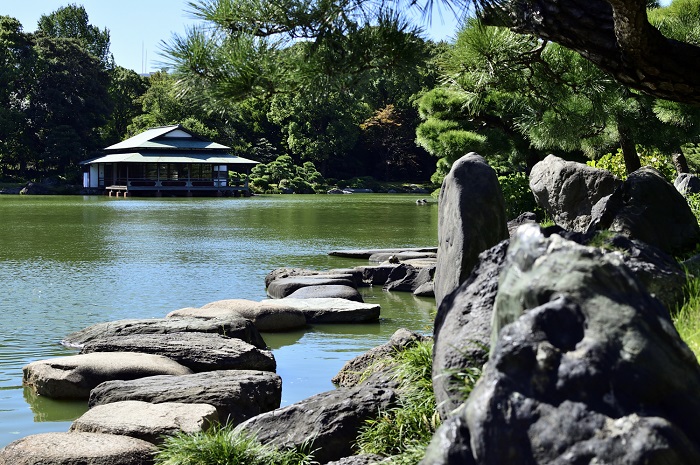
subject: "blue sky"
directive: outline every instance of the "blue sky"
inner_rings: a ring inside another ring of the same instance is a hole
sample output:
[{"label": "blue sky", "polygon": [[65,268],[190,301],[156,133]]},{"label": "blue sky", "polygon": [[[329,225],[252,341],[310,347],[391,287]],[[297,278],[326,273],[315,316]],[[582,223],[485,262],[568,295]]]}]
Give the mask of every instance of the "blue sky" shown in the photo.
[{"label": "blue sky", "polygon": [[[41,15],[50,13],[61,7],[72,3],[84,6],[89,16],[90,23],[102,29],[106,27],[110,32],[112,52],[118,65],[140,72],[148,72],[158,70],[159,53],[161,40],[169,41],[174,33],[184,35],[187,27],[197,23],[188,11],[187,0],[22,0],[2,0],[0,4],[0,14],[14,17],[21,22],[26,32],[33,32]],[[456,20],[448,12],[443,12],[444,21],[435,13],[430,26],[424,26],[430,37],[436,40],[448,40],[456,33]]]}]

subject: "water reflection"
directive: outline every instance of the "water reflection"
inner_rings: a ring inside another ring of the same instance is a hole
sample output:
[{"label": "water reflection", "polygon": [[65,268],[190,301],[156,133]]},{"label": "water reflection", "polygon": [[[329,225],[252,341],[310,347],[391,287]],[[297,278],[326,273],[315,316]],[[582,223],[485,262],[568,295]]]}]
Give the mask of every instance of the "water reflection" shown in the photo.
[{"label": "water reflection", "polygon": [[23,392],[24,399],[27,403],[34,414],[34,422],[71,422],[84,414],[88,409],[88,405],[86,401],[67,400],[54,400],[43,396],[39,396],[32,388],[24,387]]}]

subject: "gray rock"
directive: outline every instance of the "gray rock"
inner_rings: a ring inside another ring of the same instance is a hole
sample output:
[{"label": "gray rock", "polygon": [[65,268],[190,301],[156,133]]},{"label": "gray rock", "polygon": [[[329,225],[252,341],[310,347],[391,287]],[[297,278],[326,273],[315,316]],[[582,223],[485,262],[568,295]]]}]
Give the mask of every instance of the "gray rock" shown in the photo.
[{"label": "gray rock", "polygon": [[416,288],[413,292],[414,296],[425,297],[434,297],[434,281],[430,281],[423,284]]},{"label": "gray rock", "polygon": [[353,447],[360,429],[368,419],[376,418],[380,412],[392,407],[396,401],[396,393],[390,389],[362,385],[355,388],[341,388],[316,395],[295,404],[257,416],[237,426],[236,430],[254,434],[262,443],[287,448],[297,448],[308,447],[314,451],[314,459],[320,463],[336,460],[352,455]]},{"label": "gray rock", "polygon": [[262,350],[239,339],[229,338],[217,334],[193,333],[157,334],[150,334],[114,337],[101,339],[85,344],[81,352],[82,354],[116,352],[136,352],[153,354],[167,357],[196,372],[220,370],[248,370],[275,371],[276,365],[274,357],[270,351]]},{"label": "gray rock", "polygon": [[382,253],[391,255],[392,254],[396,254],[404,252],[428,252],[437,253],[437,247],[423,247],[421,248],[394,248],[372,249],[353,249],[337,250],[329,252],[328,255],[349,258],[369,259],[372,255]]},{"label": "gray rock", "polygon": [[548,155],[545,159],[537,163],[531,170],[529,184],[537,203],[541,207],[549,214],[556,224],[568,230],[579,232],[586,231],[591,220],[592,207],[601,199],[613,193],[622,183],[619,179],[606,170],[590,167],[584,164],[564,160],[553,155]]},{"label": "gray rock", "polygon": [[[692,353],[679,337],[665,308],[648,294],[642,285],[616,255],[568,241],[557,235],[545,238],[534,227],[518,233],[508,253],[507,264],[501,276],[494,318],[494,329],[502,328],[485,370],[463,409],[458,412],[468,427],[471,454],[477,464],[513,463],[548,464],[556,463],[700,464],[700,366]],[[465,437],[460,437],[456,450],[431,451],[425,464],[470,463],[446,458],[464,453]],[[453,423],[452,432],[464,432]]]},{"label": "gray rock", "polygon": [[162,443],[165,436],[171,436],[181,432],[191,434],[203,432],[207,430],[218,421],[217,411],[213,406],[205,404],[165,403],[156,404],[139,401],[123,401],[94,407],[73,422],[69,431],[74,432],[113,434],[134,437],[151,443],[158,444]]},{"label": "gray rock", "polygon": [[68,356],[33,362],[23,367],[24,378],[23,383],[33,388],[39,395],[59,399],[77,399],[88,398],[91,389],[104,381],[115,380],[127,380],[162,374],[175,375],[181,375],[193,373],[190,369],[174,361],[162,356],[139,353],[117,352]]},{"label": "gray rock", "polygon": [[620,188],[610,195],[602,199],[594,206],[590,227],[599,230],[610,230],[657,247],[669,254],[678,254],[693,250],[700,240],[700,227],[685,199],[659,172],[650,167],[642,167],[630,175]]},{"label": "gray rock", "polygon": [[288,297],[283,299],[265,300],[261,302],[271,305],[277,305],[301,312],[309,324],[348,323],[364,323],[375,322],[379,320],[380,312],[380,306],[377,304],[356,302],[340,298],[310,298],[300,299]]},{"label": "gray rock", "polygon": [[443,182],[439,200],[438,236],[439,246],[434,288],[436,302],[439,307],[443,299],[467,279],[478,259],[478,254],[508,237],[505,205],[496,173],[481,156],[473,152],[456,161]]},{"label": "gray rock", "polygon": [[303,328],[306,324],[306,317],[298,310],[268,301],[264,303],[242,299],[228,299],[209,303],[200,308],[188,308],[177,310],[168,314],[168,318],[194,317],[199,318],[216,318],[234,315],[248,319],[254,324],[259,331],[267,332],[288,331]]},{"label": "gray rock", "polygon": [[153,465],[153,455],[157,450],[154,445],[145,441],[125,436],[91,433],[45,433],[25,437],[11,443],[0,450],[0,465]]},{"label": "gray rock", "polygon": [[267,288],[271,282],[277,279],[282,278],[301,276],[331,276],[336,277],[340,276],[352,280],[355,287],[361,285],[362,275],[360,271],[352,268],[334,269],[320,271],[302,268],[284,268],[277,268],[266,275],[265,280],[265,287]]},{"label": "gray rock", "polygon": [[405,264],[401,264],[393,269],[382,289],[388,291],[396,291],[413,292],[421,286],[433,281],[435,270],[435,266],[419,268]]},{"label": "gray rock", "polygon": [[360,293],[354,287],[341,285],[323,285],[321,286],[309,286],[298,289],[288,296],[290,298],[302,299],[311,298],[340,298],[358,302],[364,302]]},{"label": "gray rock", "polygon": [[153,403],[168,403],[172,402],[193,404],[202,403],[211,405],[216,408],[220,421],[236,424],[260,414],[278,408],[281,401],[282,380],[277,374],[270,372],[242,370],[208,372],[182,376],[155,376],[128,381],[113,381],[102,383],[91,392],[89,402],[90,407],[117,402],[132,400]]},{"label": "gray rock", "polygon": [[362,273],[362,278],[364,282],[370,285],[379,285],[383,286],[387,281],[392,271],[400,265],[387,262],[378,265],[368,266],[360,266],[356,268]]},{"label": "gray rock", "polygon": [[326,276],[299,276],[277,279],[271,282],[267,289],[268,295],[273,298],[282,298],[287,297],[297,290],[304,287],[311,286],[336,285],[341,285],[353,287],[352,280],[338,276],[324,275]]},{"label": "gray rock", "polygon": [[364,372],[374,365],[375,366],[380,363],[385,364],[390,364],[392,355],[428,338],[404,328],[400,328],[395,332],[387,343],[376,347],[348,361],[339,372],[332,380],[333,383],[342,387],[353,387],[358,385]]},{"label": "gray rock", "polygon": [[513,237],[517,229],[521,226],[525,224],[537,224],[537,218],[535,213],[529,212],[524,212],[514,219],[509,221],[508,221],[507,225],[509,233],[509,237]]},{"label": "gray rock", "polygon": [[86,343],[98,339],[109,337],[139,334],[167,334],[187,332],[212,333],[218,333],[228,337],[240,339],[262,349],[266,347],[264,340],[251,321],[234,314],[221,318],[204,319],[197,318],[133,319],[99,323],[73,333],[65,337],[61,344],[73,347],[81,347]]},{"label": "gray rock", "polygon": [[369,257],[369,261],[373,263],[382,263],[389,260],[392,257],[400,261],[403,261],[413,259],[427,259],[425,258],[434,259],[437,257],[437,253],[433,252],[426,252],[404,251],[405,252],[391,253],[377,253],[373,254]]},{"label": "gray rock", "polygon": [[695,194],[700,192],[700,177],[694,174],[686,173],[681,173],[674,182],[674,186],[682,195]]},{"label": "gray rock", "polygon": [[336,461],[328,462],[324,465],[374,465],[379,463],[384,459],[381,456],[373,454],[363,454],[361,455],[357,455],[346,457]]},{"label": "gray rock", "polygon": [[504,266],[509,241],[504,241],[481,253],[477,265],[471,275],[456,291],[445,298],[438,309],[434,325],[433,368],[432,366],[433,386],[440,417],[444,419],[465,400],[465,394],[459,390],[463,384],[458,375],[468,370],[480,369],[487,360],[491,334],[491,320],[498,287],[499,276]]}]

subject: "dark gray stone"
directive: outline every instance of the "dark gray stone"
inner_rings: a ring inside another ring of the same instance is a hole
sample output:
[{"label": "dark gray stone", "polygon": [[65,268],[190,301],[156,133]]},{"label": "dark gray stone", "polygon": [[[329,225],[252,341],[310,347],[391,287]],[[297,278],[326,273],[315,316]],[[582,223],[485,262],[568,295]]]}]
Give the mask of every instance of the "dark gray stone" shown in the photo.
[{"label": "dark gray stone", "polygon": [[566,161],[553,155],[548,155],[545,159],[537,163],[531,170],[529,184],[538,205],[546,211],[556,224],[568,230],[580,232],[586,231],[591,220],[592,207],[601,199],[613,193],[622,183],[619,179],[606,170],[590,167],[581,163]]},{"label": "dark gray stone", "polygon": [[[466,403],[457,413],[462,419],[462,426],[451,424],[456,435],[464,432],[463,424],[467,424],[472,457],[477,464],[524,463],[529,464],[623,463],[633,465],[679,464],[686,465],[700,463],[700,365],[674,328],[667,310],[651,296],[615,253],[579,245],[555,235],[545,238],[536,227],[519,232],[508,251],[507,264],[501,275],[494,316],[494,328],[498,336],[486,369]],[[447,459],[452,453],[458,458],[464,451],[465,437],[460,437],[456,450],[431,451],[423,465],[469,462]]]},{"label": "dark gray stone", "polygon": [[103,383],[92,390],[89,400],[90,407],[117,402],[132,400],[154,403],[174,402],[179,403],[204,403],[216,407],[220,422],[236,424],[260,414],[279,407],[281,400],[282,379],[276,374],[271,372],[244,370],[229,370],[199,373],[185,376],[154,376],[128,381],[112,381]]},{"label": "dark gray stone", "polygon": [[316,395],[295,404],[260,415],[239,425],[236,429],[253,434],[263,443],[286,448],[297,448],[308,447],[314,451],[314,459],[320,463],[336,460],[352,455],[353,447],[360,429],[368,419],[376,418],[380,412],[388,409],[395,405],[396,393],[390,389],[364,385],[354,388],[341,388]]},{"label": "dark gray stone", "polygon": [[320,286],[309,286],[298,289],[288,296],[290,298],[302,299],[313,298],[340,298],[358,302],[363,302],[363,299],[360,293],[354,287],[341,285],[324,285]]},{"label": "dark gray stone", "polygon": [[418,248],[394,248],[372,249],[354,249],[338,250],[329,252],[328,255],[349,258],[369,259],[372,255],[381,253],[386,254],[393,254],[405,252],[430,252],[437,253],[437,247],[420,247]]},{"label": "dark gray stone", "polygon": [[686,173],[681,173],[674,182],[674,187],[683,195],[693,194],[700,193],[700,177],[694,174]]},{"label": "dark gray stone", "polygon": [[289,297],[281,299],[262,300],[261,304],[277,305],[297,311],[301,313],[309,324],[350,323],[368,323],[378,321],[380,316],[380,306],[377,304],[358,302],[340,298],[309,298],[301,299]]},{"label": "dark gray stone", "polygon": [[383,289],[387,291],[396,291],[413,292],[421,286],[432,281],[435,273],[435,266],[418,268],[405,264],[399,264],[389,275]]},{"label": "dark gray stone", "polygon": [[356,268],[362,273],[362,278],[364,282],[370,285],[379,285],[384,286],[393,270],[399,266],[399,264],[394,264],[386,262],[380,265],[360,266]]},{"label": "dark gray stone", "polygon": [[290,296],[293,292],[301,288],[309,286],[338,285],[353,287],[353,280],[340,276],[325,275],[321,276],[299,276],[276,279],[270,283],[267,289],[268,295],[273,298],[282,298]]},{"label": "dark gray stone", "polygon": [[496,173],[481,156],[473,152],[456,161],[443,182],[439,200],[438,236],[439,246],[434,288],[436,302],[439,307],[443,299],[467,279],[478,259],[478,254],[508,237],[505,205]]},{"label": "dark gray stone", "polygon": [[434,281],[430,281],[425,283],[421,285],[413,291],[413,295],[420,297],[434,297]]},{"label": "dark gray stone", "polygon": [[73,347],[81,347],[86,343],[98,339],[110,337],[143,334],[167,334],[187,332],[210,333],[218,333],[228,337],[240,339],[261,349],[267,348],[265,342],[252,322],[242,317],[235,315],[230,315],[226,317],[206,319],[200,318],[173,318],[151,319],[133,319],[99,323],[73,333],[65,337],[61,344]]},{"label": "dark gray stone", "polygon": [[378,455],[370,454],[362,454],[343,458],[337,461],[328,462],[324,465],[378,465],[382,460],[384,458]]},{"label": "dark gray stone", "polygon": [[157,449],[153,444],[142,440],[125,436],[93,433],[45,433],[25,437],[11,443],[0,450],[0,465],[153,465],[153,456]]},{"label": "dark gray stone", "polygon": [[650,167],[642,167],[630,175],[614,193],[602,199],[594,206],[590,228],[601,230],[610,230],[657,247],[669,254],[679,254],[693,250],[700,240],[700,227],[685,199],[659,172]]},{"label": "dark gray stone", "polygon": [[386,261],[389,261],[392,257],[398,261],[402,261],[414,259],[434,259],[437,257],[437,253],[433,252],[405,252],[389,253],[384,252],[382,253],[378,253],[372,254],[369,258],[370,263],[382,263]]},{"label": "dark gray stone", "polygon": [[392,336],[388,342],[372,349],[348,361],[339,372],[332,380],[333,383],[342,387],[353,387],[358,385],[364,372],[374,365],[381,363],[390,364],[392,355],[409,347],[418,342],[423,341],[428,338],[404,328],[399,328]]},{"label": "dark gray stone", "polygon": [[477,265],[468,279],[454,292],[446,297],[438,309],[434,326],[433,365],[432,369],[433,385],[439,412],[442,419],[447,418],[452,411],[464,402],[466,396],[458,389],[463,383],[457,378],[457,374],[469,369],[480,369],[487,360],[490,343],[492,314],[498,288],[498,280],[505,263],[506,254],[509,242],[505,241],[481,253]]},{"label": "dark gray stone", "polygon": [[507,222],[507,226],[508,224],[509,237],[513,237],[517,229],[521,226],[525,224],[537,224],[537,217],[535,213],[529,212],[524,212],[514,219]]},{"label": "dark gray stone", "polygon": [[276,365],[274,357],[270,351],[262,350],[239,339],[229,338],[217,334],[205,333],[176,333],[174,334],[154,334],[123,336],[99,339],[84,345],[81,353],[128,352],[148,353],[167,357],[196,372],[220,370],[248,370],[275,371]]},{"label": "dark gray stone", "polygon": [[290,268],[282,267],[274,270],[267,274],[265,280],[265,287],[268,288],[271,282],[277,279],[292,277],[315,276],[323,276],[342,277],[350,279],[354,282],[357,287],[361,282],[361,273],[353,268],[341,269],[333,269],[324,271],[320,271],[302,268]]}]

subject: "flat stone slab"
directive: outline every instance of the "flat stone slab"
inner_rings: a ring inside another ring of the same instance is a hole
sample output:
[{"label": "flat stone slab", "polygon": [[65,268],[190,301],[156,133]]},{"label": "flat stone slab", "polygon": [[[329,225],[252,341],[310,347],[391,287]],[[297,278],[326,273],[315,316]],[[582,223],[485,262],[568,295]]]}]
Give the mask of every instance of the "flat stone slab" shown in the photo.
[{"label": "flat stone slab", "polygon": [[342,275],[335,276],[331,275],[317,275],[313,276],[296,276],[285,278],[280,278],[271,282],[267,288],[267,294],[273,298],[282,298],[287,297],[300,288],[311,286],[340,285],[354,287],[354,282],[350,279],[342,277]]},{"label": "flat stone slab", "polygon": [[305,315],[306,321],[310,324],[345,323],[362,323],[375,322],[379,320],[380,312],[380,306],[375,304],[356,302],[340,298],[315,298],[299,299],[288,297],[289,298],[266,300],[261,302],[269,302],[276,305],[283,305],[289,308],[295,309]]},{"label": "flat stone slab", "polygon": [[92,391],[89,401],[90,407],[130,400],[154,403],[202,403],[214,406],[222,423],[237,424],[247,419],[279,407],[281,401],[282,381],[280,376],[272,372],[245,370],[226,370],[209,372],[180,376],[156,376],[127,381],[110,381],[99,385]]},{"label": "flat stone slab", "polygon": [[129,319],[100,323],[91,326],[66,336],[61,343],[67,346],[80,348],[85,344],[94,340],[117,336],[125,336],[137,334],[168,334],[188,332],[211,333],[218,333],[228,337],[240,339],[264,350],[266,344],[251,321],[233,313],[219,318],[206,319],[196,318]]},{"label": "flat stone slab", "polygon": [[210,333],[177,333],[175,334],[153,334],[122,336],[101,339],[85,344],[81,352],[82,354],[112,352],[138,352],[165,356],[196,372],[220,370],[248,370],[275,371],[276,365],[274,357],[270,351],[260,349],[241,340]]},{"label": "flat stone slab", "polygon": [[306,326],[306,319],[302,313],[289,307],[243,299],[228,299],[209,303],[200,308],[185,308],[168,313],[167,318],[180,318],[184,317],[205,318],[219,318],[234,315],[243,317],[251,321],[259,331],[274,332],[296,330]]},{"label": "flat stone slab", "polygon": [[437,252],[423,252],[407,251],[409,252],[388,253],[382,252],[373,254],[369,257],[369,261],[373,263],[382,263],[389,260],[392,257],[400,261],[422,259],[432,259],[434,262],[437,258]]},{"label": "flat stone slab", "polygon": [[341,285],[324,285],[322,286],[311,286],[303,287],[295,291],[288,296],[290,298],[304,299],[311,298],[340,298],[357,302],[364,302],[364,301],[360,293],[353,287]]},{"label": "flat stone slab", "polygon": [[281,267],[283,268],[278,268],[268,273],[265,278],[265,287],[267,288],[273,280],[290,277],[307,276],[317,277],[318,276],[329,276],[336,277],[341,276],[344,278],[351,279],[355,285],[361,285],[361,274],[353,268],[332,269],[323,271],[301,268],[293,268]]},{"label": "flat stone slab", "polygon": [[139,401],[124,401],[97,406],[91,409],[73,422],[69,431],[123,435],[137,438],[155,444],[163,443],[164,436],[171,436],[181,432],[192,434],[206,431],[219,420],[216,408],[207,404],[164,403],[156,404]]},{"label": "flat stone slab", "polygon": [[75,433],[47,433],[28,436],[13,442],[0,450],[0,465],[151,465],[153,461],[153,455],[157,450],[156,446],[146,441],[126,436],[106,434],[73,432]]},{"label": "flat stone slab", "polygon": [[437,247],[423,247],[421,248],[394,248],[372,249],[349,249],[332,251],[327,254],[329,255],[350,258],[358,258],[369,259],[371,255],[381,253],[394,254],[406,252],[432,252],[437,253]]},{"label": "flat stone slab", "polygon": [[180,375],[191,374],[192,370],[166,357],[151,354],[124,352],[104,352],[69,356],[33,362],[23,367],[24,384],[33,387],[38,394],[51,398],[64,399],[87,399],[92,389],[103,382],[111,380],[128,380],[157,375]]}]

